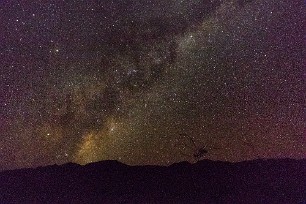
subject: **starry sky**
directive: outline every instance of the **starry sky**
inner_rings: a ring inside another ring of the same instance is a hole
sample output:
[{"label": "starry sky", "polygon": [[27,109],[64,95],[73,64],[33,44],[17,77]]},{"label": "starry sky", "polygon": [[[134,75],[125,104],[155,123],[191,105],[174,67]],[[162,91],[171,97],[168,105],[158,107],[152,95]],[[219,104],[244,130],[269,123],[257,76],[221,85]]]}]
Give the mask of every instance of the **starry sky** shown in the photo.
[{"label": "starry sky", "polygon": [[306,158],[305,99],[305,2],[288,0],[142,0],[85,0],[39,0],[35,1],[19,0],[0,0],[0,170],[73,162],[83,164],[103,160],[112,159],[132,165],[158,164],[165,165],[185,160],[192,161],[193,148],[189,138],[192,138],[198,147],[205,147],[208,152],[204,158],[215,160],[240,161],[261,158]]}]

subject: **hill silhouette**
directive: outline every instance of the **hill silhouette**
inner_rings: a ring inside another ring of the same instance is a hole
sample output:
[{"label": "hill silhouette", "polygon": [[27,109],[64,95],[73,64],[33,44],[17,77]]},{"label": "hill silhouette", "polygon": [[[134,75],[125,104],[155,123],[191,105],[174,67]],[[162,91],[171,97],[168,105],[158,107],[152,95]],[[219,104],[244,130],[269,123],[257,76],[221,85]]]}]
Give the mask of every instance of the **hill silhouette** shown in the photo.
[{"label": "hill silhouette", "polygon": [[304,203],[306,199],[306,160],[278,159],[271,160],[257,160],[234,163],[217,161],[203,160],[193,164],[186,162],[177,163],[169,166],[129,166],[116,161],[105,161],[88,164],[84,166],[72,163],[27,169],[5,171],[0,173],[0,203],[156,203],[271,203]]}]

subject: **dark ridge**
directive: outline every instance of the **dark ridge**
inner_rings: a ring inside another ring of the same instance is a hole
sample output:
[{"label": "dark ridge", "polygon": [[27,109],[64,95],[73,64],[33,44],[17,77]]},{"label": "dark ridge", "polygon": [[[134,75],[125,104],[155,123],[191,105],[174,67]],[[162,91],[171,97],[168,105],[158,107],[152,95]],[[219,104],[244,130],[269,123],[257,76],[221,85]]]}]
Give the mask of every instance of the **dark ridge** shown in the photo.
[{"label": "dark ridge", "polygon": [[306,160],[280,159],[271,159],[267,160],[255,160],[235,163],[205,160],[192,164],[185,162],[176,163],[169,166],[129,166],[116,161],[105,161],[88,164],[84,166],[72,163],[35,168],[5,171],[0,173],[0,203],[123,203],[148,203],[152,202],[163,203],[275,203],[279,204],[302,203],[306,201]]}]

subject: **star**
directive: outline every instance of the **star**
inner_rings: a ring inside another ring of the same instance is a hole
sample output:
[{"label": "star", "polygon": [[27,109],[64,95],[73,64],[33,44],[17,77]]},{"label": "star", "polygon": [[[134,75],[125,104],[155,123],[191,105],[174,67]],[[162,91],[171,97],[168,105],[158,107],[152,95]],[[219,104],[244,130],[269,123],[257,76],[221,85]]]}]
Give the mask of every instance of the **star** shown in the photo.
[{"label": "star", "polygon": [[[88,5],[81,1],[58,1],[41,4],[35,1],[21,3],[14,1],[0,3],[0,23],[5,29],[0,35],[0,78],[0,128],[1,170],[71,162],[83,164],[102,160],[113,159],[129,164],[151,164],[166,165],[183,160],[194,161],[192,155],[200,152],[189,148],[192,139],[197,147],[208,147],[204,158],[213,160],[240,161],[261,158],[277,158],[282,157],[305,158],[304,85],[303,54],[303,2],[269,1],[160,1],[105,2],[101,1]],[[188,150],[189,157],[180,153]]]}]

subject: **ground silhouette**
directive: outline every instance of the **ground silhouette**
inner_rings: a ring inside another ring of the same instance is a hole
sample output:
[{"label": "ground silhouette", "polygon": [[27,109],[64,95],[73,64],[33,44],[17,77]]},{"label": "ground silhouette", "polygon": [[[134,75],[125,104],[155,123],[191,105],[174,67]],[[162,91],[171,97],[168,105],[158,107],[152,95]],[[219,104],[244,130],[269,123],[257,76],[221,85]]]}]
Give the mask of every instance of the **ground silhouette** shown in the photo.
[{"label": "ground silhouette", "polygon": [[270,203],[285,204],[306,202],[306,160],[276,159],[274,160],[257,160],[234,163],[218,161],[203,160],[193,164],[186,162],[177,163],[169,166],[129,166],[116,161],[105,161],[88,164],[84,166],[70,163],[59,166],[55,165],[30,169],[25,169],[5,171],[0,173],[0,203]]}]

